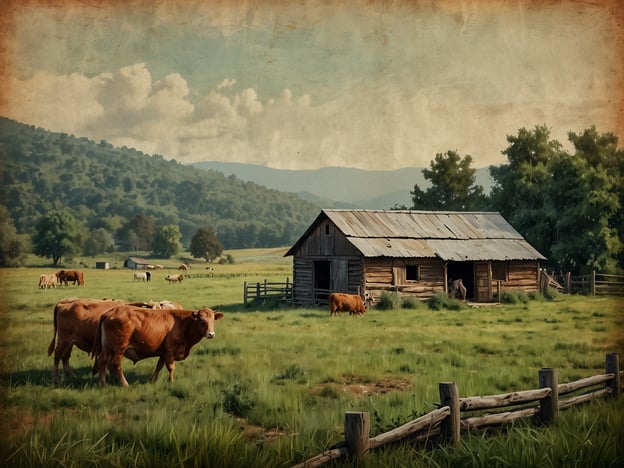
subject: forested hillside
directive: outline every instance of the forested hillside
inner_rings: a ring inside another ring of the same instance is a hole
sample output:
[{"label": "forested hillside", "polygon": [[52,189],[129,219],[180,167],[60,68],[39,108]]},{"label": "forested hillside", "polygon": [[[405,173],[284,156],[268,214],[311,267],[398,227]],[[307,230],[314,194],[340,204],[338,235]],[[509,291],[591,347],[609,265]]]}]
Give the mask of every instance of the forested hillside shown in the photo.
[{"label": "forested hillside", "polygon": [[114,234],[137,215],[151,216],[158,225],[173,224],[180,226],[183,244],[187,245],[195,232],[202,227],[213,229],[225,248],[290,245],[297,239],[318,213],[319,208],[291,194],[268,189],[212,170],[200,170],[157,155],[148,155],[130,148],[116,148],[104,141],[97,142],[61,133],[55,133],[0,117],[0,203],[7,207],[18,233],[32,234],[37,220],[46,212],[66,208],[90,230],[104,228]]}]

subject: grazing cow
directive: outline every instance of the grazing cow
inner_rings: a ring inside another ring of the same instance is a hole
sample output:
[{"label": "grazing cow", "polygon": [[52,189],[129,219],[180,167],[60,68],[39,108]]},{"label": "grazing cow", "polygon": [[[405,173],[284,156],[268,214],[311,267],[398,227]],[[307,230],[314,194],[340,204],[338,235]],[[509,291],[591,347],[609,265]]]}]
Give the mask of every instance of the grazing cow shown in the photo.
[{"label": "grazing cow", "polygon": [[179,282],[181,283],[183,281],[184,277],[182,274],[178,274],[174,275],[168,274],[170,275],[166,275],[166,276],[164,279],[168,281],[170,285],[171,284],[174,283]]},{"label": "grazing cow", "polygon": [[179,266],[179,270],[181,270],[185,271],[190,269],[190,265],[186,264],[188,263],[184,263]]},{"label": "grazing cow", "polygon": [[61,284],[64,283],[67,287],[69,281],[73,281],[74,286],[77,282],[79,286],[84,285],[84,275],[82,271],[78,270],[61,270],[55,274]]},{"label": "grazing cow", "polygon": [[448,294],[450,298],[457,298],[459,295],[462,299],[462,301],[466,301],[467,288],[463,285],[462,278],[454,280],[449,281]]},{"label": "grazing cow", "polygon": [[135,272],[134,275],[134,280],[137,281],[149,282],[151,279],[151,272],[147,271],[149,272]]},{"label": "grazing cow", "polygon": [[173,381],[175,362],[183,360],[190,354],[191,348],[203,338],[211,339],[215,337],[214,322],[222,318],[223,314],[207,308],[199,310],[158,310],[150,311],[126,305],[118,305],[102,315],[97,331],[92,354],[96,359],[100,384],[106,386],[106,369],[116,373],[122,386],[128,388],[128,383],[123,373],[122,362],[124,356],[135,362],[152,357],[159,357],[151,382],[155,381],[164,364],[169,372],[169,382]]},{"label": "grazing cow", "polygon": [[367,307],[360,295],[356,294],[337,293],[333,293],[329,295],[330,311],[330,317],[343,312],[347,312],[351,315],[361,316],[367,311]]},{"label": "grazing cow", "polygon": [[[69,362],[73,345],[88,353],[92,351],[99,321],[102,315],[110,308],[116,305],[127,304],[123,300],[104,299],[67,298],[58,302],[54,309],[54,336],[48,348],[48,356],[54,352],[54,365],[52,378],[55,383],[58,377],[58,364],[62,360],[64,373],[71,376],[72,372]],[[139,302],[127,303],[133,306],[150,309],[163,309],[171,307],[183,309],[182,305],[169,301],[151,302]]]},{"label": "grazing cow", "polygon": [[39,283],[38,287],[41,289],[47,289],[51,287],[56,288],[58,281],[56,274],[41,274],[39,279]]},{"label": "grazing cow", "polygon": [[68,298],[58,302],[54,309],[54,336],[48,347],[48,356],[54,352],[54,366],[52,378],[55,383],[58,376],[58,369],[59,361],[63,360],[63,369],[66,375],[71,375],[72,371],[69,364],[72,348],[75,344],[82,351],[90,352],[93,347],[93,342],[101,315],[107,310],[114,305],[123,303],[123,301],[73,298]]}]

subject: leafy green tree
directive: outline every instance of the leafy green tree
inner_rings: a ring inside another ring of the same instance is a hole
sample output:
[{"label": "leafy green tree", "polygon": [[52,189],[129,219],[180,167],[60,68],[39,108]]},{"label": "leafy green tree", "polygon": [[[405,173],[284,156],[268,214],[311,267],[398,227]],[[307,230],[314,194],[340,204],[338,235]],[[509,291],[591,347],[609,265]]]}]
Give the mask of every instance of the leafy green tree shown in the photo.
[{"label": "leafy green tree", "polygon": [[12,221],[8,210],[4,205],[0,205],[0,267],[13,267],[18,266],[24,263],[25,257],[26,242],[23,236],[18,235]]},{"label": "leafy green tree", "polygon": [[111,252],[115,250],[115,241],[111,233],[107,230],[103,228],[98,228],[91,231],[84,244],[83,253],[88,256],[92,256],[107,252]]},{"label": "leafy green tree", "polygon": [[553,258],[563,270],[578,273],[588,273],[594,270],[614,273],[617,269],[617,260],[623,249],[621,228],[622,210],[622,173],[617,166],[623,155],[617,148],[617,137],[610,133],[600,135],[593,126],[580,134],[569,132],[569,139],[576,150],[573,155],[564,154],[552,162],[552,182],[549,187],[548,196],[557,213],[554,225],[556,236],[551,251]]},{"label": "leafy green tree", "polygon": [[485,205],[486,201],[483,191],[483,187],[475,184],[476,169],[471,168],[472,158],[469,154],[463,158],[455,151],[448,151],[444,153],[437,153],[434,159],[430,164],[430,169],[423,169],[423,176],[432,184],[425,192],[416,184],[412,193],[413,209],[434,210],[446,210],[465,211],[482,209]]},{"label": "leafy green tree", "polygon": [[221,255],[223,251],[223,247],[213,230],[203,227],[198,230],[193,236],[191,240],[190,249],[191,255],[195,258],[204,258],[208,262],[213,260]]},{"label": "leafy green tree", "polygon": [[552,162],[562,156],[563,150],[559,142],[550,139],[550,132],[546,126],[537,126],[532,130],[520,129],[517,136],[507,136],[508,146],[502,153],[506,155],[509,163],[497,167],[491,165],[490,173],[494,181],[490,196],[493,205],[527,240],[533,246],[545,256],[550,257],[550,248],[555,240],[555,232],[553,228],[558,215],[557,210],[548,196],[548,188],[552,181]]},{"label": "leafy green tree", "polygon": [[180,240],[182,236],[179,227],[176,225],[166,225],[157,229],[154,238],[152,246],[152,253],[157,256],[163,258],[169,258],[179,252],[181,248]]},{"label": "leafy green tree", "polygon": [[81,252],[84,236],[84,229],[72,214],[66,209],[61,210],[54,210],[40,218],[35,227],[35,233],[33,237],[33,250],[35,254],[47,258],[52,258],[53,264],[57,265],[63,257],[71,256]]}]

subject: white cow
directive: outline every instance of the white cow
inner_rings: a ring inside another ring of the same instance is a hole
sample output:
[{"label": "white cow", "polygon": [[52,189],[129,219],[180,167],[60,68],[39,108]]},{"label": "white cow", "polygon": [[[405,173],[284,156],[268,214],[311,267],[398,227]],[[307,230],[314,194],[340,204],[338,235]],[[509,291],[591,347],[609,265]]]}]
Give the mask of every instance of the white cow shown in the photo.
[{"label": "white cow", "polygon": [[134,275],[134,280],[136,281],[140,281],[149,282],[151,279],[151,273],[149,272],[135,272]]},{"label": "white cow", "polygon": [[39,279],[39,283],[38,287],[41,289],[47,289],[51,287],[55,288],[58,283],[58,279],[56,275],[54,273],[50,274],[41,274]]}]

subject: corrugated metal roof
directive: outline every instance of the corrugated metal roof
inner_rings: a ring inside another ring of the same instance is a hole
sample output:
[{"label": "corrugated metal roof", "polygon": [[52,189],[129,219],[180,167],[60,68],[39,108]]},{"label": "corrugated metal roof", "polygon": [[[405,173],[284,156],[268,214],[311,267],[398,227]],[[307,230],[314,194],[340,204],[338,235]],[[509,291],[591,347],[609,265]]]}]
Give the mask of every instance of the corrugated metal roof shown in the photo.
[{"label": "corrugated metal roof", "polygon": [[537,259],[544,260],[545,258],[527,242],[522,239],[482,239],[476,240],[472,239],[470,240],[428,240],[427,242],[431,248],[435,251],[437,256],[446,261],[487,261],[496,260],[500,261],[515,260],[533,260]]},{"label": "corrugated metal roof", "polygon": [[436,257],[436,253],[426,240],[416,239],[388,238],[360,238],[348,237],[349,242],[366,257],[380,257],[409,258],[413,257],[424,258],[432,258]]},{"label": "corrugated metal roof", "polygon": [[366,257],[428,258],[437,257],[447,261],[512,260],[523,260],[546,259],[529,244],[498,212],[445,212],[398,210],[323,210],[314,222],[286,255],[292,255],[303,240],[322,219],[329,218],[346,237],[351,244]]}]

